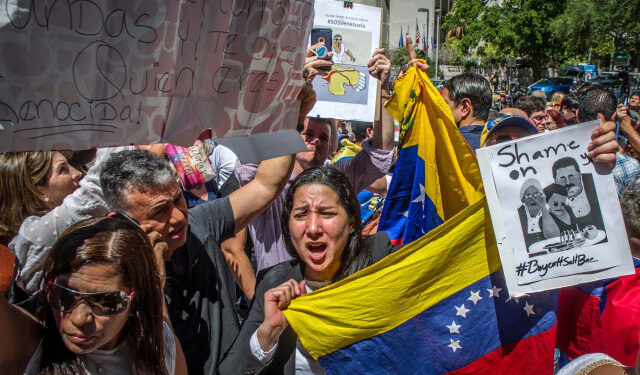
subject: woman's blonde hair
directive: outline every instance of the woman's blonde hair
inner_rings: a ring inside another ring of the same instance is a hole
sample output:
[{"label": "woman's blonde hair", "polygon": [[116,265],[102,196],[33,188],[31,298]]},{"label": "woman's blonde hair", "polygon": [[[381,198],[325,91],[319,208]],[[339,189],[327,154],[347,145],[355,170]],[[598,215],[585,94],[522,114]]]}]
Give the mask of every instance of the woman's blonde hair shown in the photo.
[{"label": "woman's blonde hair", "polygon": [[47,213],[49,209],[37,187],[46,183],[54,152],[50,151],[39,151],[37,152],[11,152],[0,154],[0,236],[11,237],[17,233],[24,219],[33,215],[41,216]]}]

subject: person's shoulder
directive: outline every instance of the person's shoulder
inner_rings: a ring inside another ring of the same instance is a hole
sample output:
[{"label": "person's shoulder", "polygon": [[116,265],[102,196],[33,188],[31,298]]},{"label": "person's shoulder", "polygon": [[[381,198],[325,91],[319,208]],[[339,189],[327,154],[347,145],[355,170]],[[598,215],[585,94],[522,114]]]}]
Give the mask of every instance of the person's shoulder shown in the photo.
[{"label": "person's shoulder", "polygon": [[400,246],[392,244],[389,237],[386,232],[382,231],[383,232],[378,232],[370,236],[366,236],[363,240],[364,240],[364,245],[368,248],[371,253],[372,259],[374,263],[378,261],[383,258],[389,254],[398,250]]}]

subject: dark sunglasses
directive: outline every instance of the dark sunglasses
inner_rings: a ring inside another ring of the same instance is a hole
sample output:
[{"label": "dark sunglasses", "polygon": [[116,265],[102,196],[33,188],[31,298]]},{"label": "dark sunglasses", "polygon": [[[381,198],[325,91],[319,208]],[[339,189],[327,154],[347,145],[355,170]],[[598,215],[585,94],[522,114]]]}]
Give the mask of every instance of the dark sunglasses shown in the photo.
[{"label": "dark sunglasses", "polygon": [[47,299],[51,306],[57,310],[64,312],[70,312],[80,301],[84,301],[96,315],[107,316],[117,315],[125,311],[131,299],[134,295],[135,291],[128,292],[122,291],[109,291],[90,293],[80,292],[49,281],[47,291],[48,295]]}]

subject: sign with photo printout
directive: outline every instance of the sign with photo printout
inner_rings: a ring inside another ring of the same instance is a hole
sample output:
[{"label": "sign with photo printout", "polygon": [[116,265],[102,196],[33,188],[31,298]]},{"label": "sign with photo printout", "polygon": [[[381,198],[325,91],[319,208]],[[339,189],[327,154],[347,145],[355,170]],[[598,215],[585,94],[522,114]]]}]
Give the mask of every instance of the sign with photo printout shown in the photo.
[{"label": "sign with photo printout", "polygon": [[380,47],[380,38],[382,9],[354,3],[352,9],[345,8],[343,2],[330,0],[316,0],[313,30],[310,41],[311,45],[323,40],[328,50],[333,52],[331,69],[317,76],[312,83],[317,95],[317,103],[309,115],[347,120],[374,121],[377,95],[378,81],[369,74],[367,64],[374,51]]},{"label": "sign with photo printout", "polygon": [[604,165],[596,163],[588,157],[587,150],[593,128],[598,125],[598,120],[558,130],[488,147],[478,149],[477,153],[503,269],[510,295],[514,296],[634,273],[633,263],[613,177]]},{"label": "sign with photo printout", "polygon": [[201,132],[211,127],[213,137],[235,145],[234,149],[242,159],[246,151],[259,158],[304,150],[304,144],[295,130],[299,108],[298,95],[304,82],[302,74],[306,49],[313,18],[313,0],[289,1],[271,0],[251,1],[229,0],[139,0],[45,1],[1,0],[0,8],[0,151],[13,151],[55,149],[77,149],[105,146],[167,142],[190,146]]}]

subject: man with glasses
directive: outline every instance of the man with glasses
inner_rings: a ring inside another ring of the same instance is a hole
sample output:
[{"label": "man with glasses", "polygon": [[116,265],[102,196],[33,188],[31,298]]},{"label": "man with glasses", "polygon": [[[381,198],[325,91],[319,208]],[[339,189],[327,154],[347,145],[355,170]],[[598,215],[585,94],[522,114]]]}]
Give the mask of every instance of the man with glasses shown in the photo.
[{"label": "man with glasses", "polygon": [[348,48],[343,42],[342,36],[340,34],[336,34],[333,39],[333,52],[332,61],[334,64],[338,64],[343,63],[343,56],[346,54],[350,59],[352,63],[356,61],[355,57],[353,55]]},{"label": "man with glasses", "polygon": [[534,123],[539,133],[544,132],[551,124],[551,119],[546,110],[546,104],[544,99],[540,97],[532,95],[528,95],[518,99],[515,104],[516,108],[523,110]]}]

